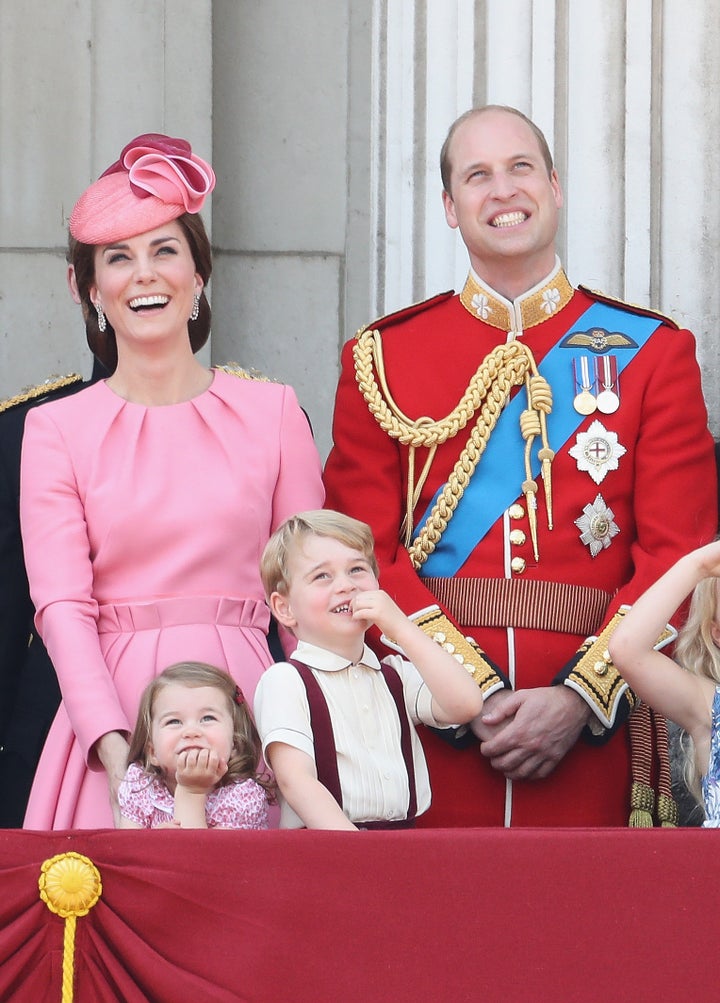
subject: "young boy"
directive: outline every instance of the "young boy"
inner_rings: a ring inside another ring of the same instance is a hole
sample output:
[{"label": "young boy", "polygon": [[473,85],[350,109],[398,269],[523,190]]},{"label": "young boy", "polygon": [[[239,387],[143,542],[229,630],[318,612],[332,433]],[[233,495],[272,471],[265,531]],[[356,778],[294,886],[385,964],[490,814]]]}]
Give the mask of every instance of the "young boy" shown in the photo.
[{"label": "young boy", "polygon": [[[480,713],[483,695],[468,672],[457,660],[408,619],[386,593],[379,589],[371,529],[364,523],[329,510],[302,513],[286,521],[271,537],[261,558],[261,575],[269,605],[277,620],[294,634],[298,644],[290,661],[273,664],[260,678],[253,705],[266,759],[275,774],[281,796],[281,827],[339,829],[405,827],[430,806],[430,788],[426,761],[413,723],[442,727],[466,723]],[[392,655],[380,661],[363,640],[369,625],[376,624],[390,642],[406,656]]]}]

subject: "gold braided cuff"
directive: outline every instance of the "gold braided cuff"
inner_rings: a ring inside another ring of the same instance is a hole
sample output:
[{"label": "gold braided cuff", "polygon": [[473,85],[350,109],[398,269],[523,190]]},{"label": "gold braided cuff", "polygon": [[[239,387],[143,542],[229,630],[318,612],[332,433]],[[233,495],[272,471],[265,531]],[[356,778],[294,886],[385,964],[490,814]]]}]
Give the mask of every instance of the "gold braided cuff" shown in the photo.
[{"label": "gold braided cuff", "polygon": [[[625,719],[634,705],[634,699],[626,682],[622,679],[613,662],[608,651],[609,639],[620,622],[625,610],[616,613],[598,637],[589,637],[576,654],[562,683],[575,690],[590,706],[596,716],[605,728],[613,728],[619,710],[621,714],[621,720]],[[627,693],[626,699],[622,702],[622,696]]]},{"label": "gold braided cuff", "polygon": [[472,638],[465,637],[438,606],[430,606],[410,616],[411,620],[436,642],[463,664],[480,688],[485,698],[496,691],[505,688],[505,683],[497,668]]},{"label": "gold braided cuff", "polygon": [[[588,638],[564,671],[560,681],[577,692],[590,706],[598,720],[589,726],[594,735],[603,734],[600,725],[609,730],[616,724],[622,724],[635,704],[635,697],[615,666],[608,651],[609,639],[630,607],[625,605],[619,608],[599,636]],[[668,624],[654,646],[659,649],[663,647],[676,637],[676,631]]]}]

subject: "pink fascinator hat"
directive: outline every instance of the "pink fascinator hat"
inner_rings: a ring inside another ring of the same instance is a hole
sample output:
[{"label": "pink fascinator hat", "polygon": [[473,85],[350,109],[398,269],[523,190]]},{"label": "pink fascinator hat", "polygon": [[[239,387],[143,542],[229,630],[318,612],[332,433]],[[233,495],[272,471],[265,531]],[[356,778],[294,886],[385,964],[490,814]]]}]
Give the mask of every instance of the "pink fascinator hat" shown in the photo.
[{"label": "pink fascinator hat", "polygon": [[138,136],[125,146],[118,161],[111,165],[79,198],[70,217],[70,232],[75,239],[85,244],[94,245],[106,244],[129,238],[156,228],[186,213],[199,213],[206,197],[214,188],[216,179],[211,165],[193,153],[190,144],[185,140],[152,133]]}]

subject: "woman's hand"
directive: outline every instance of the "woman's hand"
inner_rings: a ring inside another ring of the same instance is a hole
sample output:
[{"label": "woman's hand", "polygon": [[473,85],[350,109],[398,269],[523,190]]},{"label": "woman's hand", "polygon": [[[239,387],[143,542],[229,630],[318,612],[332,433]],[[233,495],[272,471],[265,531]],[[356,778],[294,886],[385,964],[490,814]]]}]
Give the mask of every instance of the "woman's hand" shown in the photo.
[{"label": "woman's hand", "polygon": [[106,772],[109,786],[109,797],[115,826],[119,828],[120,814],[118,802],[118,788],[125,775],[128,765],[127,761],[129,746],[125,736],[119,732],[109,732],[102,736],[95,744],[95,749],[97,756]]}]

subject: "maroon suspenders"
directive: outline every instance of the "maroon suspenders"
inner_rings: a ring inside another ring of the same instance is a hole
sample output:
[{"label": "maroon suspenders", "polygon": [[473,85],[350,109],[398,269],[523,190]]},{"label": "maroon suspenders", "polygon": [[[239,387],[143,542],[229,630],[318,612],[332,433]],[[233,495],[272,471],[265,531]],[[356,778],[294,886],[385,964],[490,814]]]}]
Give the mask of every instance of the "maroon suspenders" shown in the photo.
[{"label": "maroon suspenders", "polygon": [[[310,713],[310,724],[313,735],[316,767],[319,781],[328,789],[341,807],[343,802],[337,764],[337,755],[330,714],[321,688],[310,668],[306,664],[290,658],[289,662],[298,672],[306,688]],[[402,825],[413,824],[417,809],[417,800],[411,729],[404,701],[402,682],[398,673],[387,666],[381,664],[380,668],[396,707],[401,729],[401,751],[408,775],[409,791],[409,802],[407,816]],[[361,823],[365,827],[370,827],[375,823]],[[378,827],[387,824],[378,822]]]},{"label": "maroon suspenders", "polygon": [[310,714],[310,725],[313,736],[315,760],[318,779],[330,792],[342,808],[343,802],[338,770],[335,743],[329,711],[321,689],[310,668],[305,664],[293,659],[288,659],[298,672],[306,688]]}]

